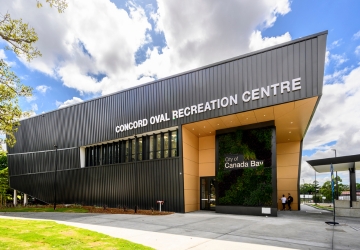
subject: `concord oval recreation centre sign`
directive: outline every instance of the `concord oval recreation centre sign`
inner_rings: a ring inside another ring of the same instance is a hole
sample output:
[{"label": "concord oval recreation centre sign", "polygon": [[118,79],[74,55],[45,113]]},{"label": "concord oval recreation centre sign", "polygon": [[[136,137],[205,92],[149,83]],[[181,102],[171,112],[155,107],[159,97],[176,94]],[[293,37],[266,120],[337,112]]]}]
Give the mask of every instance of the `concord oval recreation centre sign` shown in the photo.
[{"label": "concord oval recreation centre sign", "polygon": [[[243,92],[242,97],[242,101],[245,102],[254,101],[265,98],[269,98],[271,96],[275,96],[280,93],[281,94],[287,93],[299,90],[301,90],[301,77],[295,78],[290,81],[284,81],[280,83],[271,84],[265,87],[257,88],[247,91]],[[228,106],[237,105],[238,103],[238,94],[232,95],[212,100],[207,102],[189,106],[172,111],[172,119],[177,119],[217,109],[224,108]],[[164,113],[158,115],[152,116],[148,119],[146,118],[124,124],[115,126],[115,132],[117,133],[135,129],[139,127],[146,127],[149,123],[152,125],[158,123],[165,122],[170,120],[168,113]]]}]

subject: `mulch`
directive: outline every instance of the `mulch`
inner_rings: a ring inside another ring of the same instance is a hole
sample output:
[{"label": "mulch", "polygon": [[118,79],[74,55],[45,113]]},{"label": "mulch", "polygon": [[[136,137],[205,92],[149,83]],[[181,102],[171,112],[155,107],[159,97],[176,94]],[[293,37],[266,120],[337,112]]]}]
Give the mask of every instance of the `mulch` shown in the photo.
[{"label": "mulch", "polygon": [[81,207],[89,211],[89,213],[96,213],[115,214],[129,214],[148,215],[166,215],[173,214],[173,212],[160,211],[156,210],[144,210],[138,209],[136,214],[134,209],[114,208],[108,208],[89,206],[83,206]]}]

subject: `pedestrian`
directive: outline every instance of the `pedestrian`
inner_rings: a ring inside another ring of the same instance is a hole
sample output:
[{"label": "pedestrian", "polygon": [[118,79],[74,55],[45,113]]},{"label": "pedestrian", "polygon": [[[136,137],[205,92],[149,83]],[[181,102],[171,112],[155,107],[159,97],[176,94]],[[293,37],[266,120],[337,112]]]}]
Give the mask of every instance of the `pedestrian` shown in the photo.
[{"label": "pedestrian", "polygon": [[287,201],[287,199],[284,194],[283,195],[279,200],[281,200],[283,209],[282,210],[282,211],[285,210]]},{"label": "pedestrian", "polygon": [[290,194],[289,192],[288,195],[287,202],[289,210],[291,211],[291,203],[293,202],[293,198]]}]

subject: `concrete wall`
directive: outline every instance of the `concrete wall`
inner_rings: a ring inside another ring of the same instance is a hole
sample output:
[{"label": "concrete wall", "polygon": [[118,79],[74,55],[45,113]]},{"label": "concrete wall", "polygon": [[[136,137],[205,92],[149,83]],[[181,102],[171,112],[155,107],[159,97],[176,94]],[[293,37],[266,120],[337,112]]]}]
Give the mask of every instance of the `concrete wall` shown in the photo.
[{"label": "concrete wall", "polygon": [[298,196],[298,188],[299,168],[300,146],[300,141],[295,142],[283,143],[277,144],[277,188],[278,204],[278,208],[281,209],[282,207],[281,201],[279,200],[283,194],[287,197],[289,192],[295,201],[291,204],[292,210],[298,210],[298,203],[299,205]]},{"label": "concrete wall", "polygon": [[335,214],[336,216],[355,217],[360,217],[360,201],[354,201],[353,200],[352,205],[354,207],[350,208],[350,201],[339,200],[335,200]]}]

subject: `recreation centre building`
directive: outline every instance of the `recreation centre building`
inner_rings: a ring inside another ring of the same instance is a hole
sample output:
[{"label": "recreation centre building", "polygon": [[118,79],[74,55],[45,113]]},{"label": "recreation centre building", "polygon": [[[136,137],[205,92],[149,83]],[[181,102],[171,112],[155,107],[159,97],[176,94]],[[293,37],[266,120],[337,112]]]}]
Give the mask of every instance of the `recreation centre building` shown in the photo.
[{"label": "recreation centre building", "polygon": [[167,211],[184,212],[207,209],[222,213],[265,215],[276,216],[281,206],[280,197],[290,193],[294,199],[292,206],[293,210],[299,210],[299,188],[302,142],[322,94],[327,32],[326,31],[278,45],[141,85],[112,94],[22,120],[16,134],[17,144],[12,148],[8,148],[10,187],[45,202],[52,203],[77,204],[134,208],[137,204],[140,209],[158,208],[158,201],[164,201],[162,209]]}]

